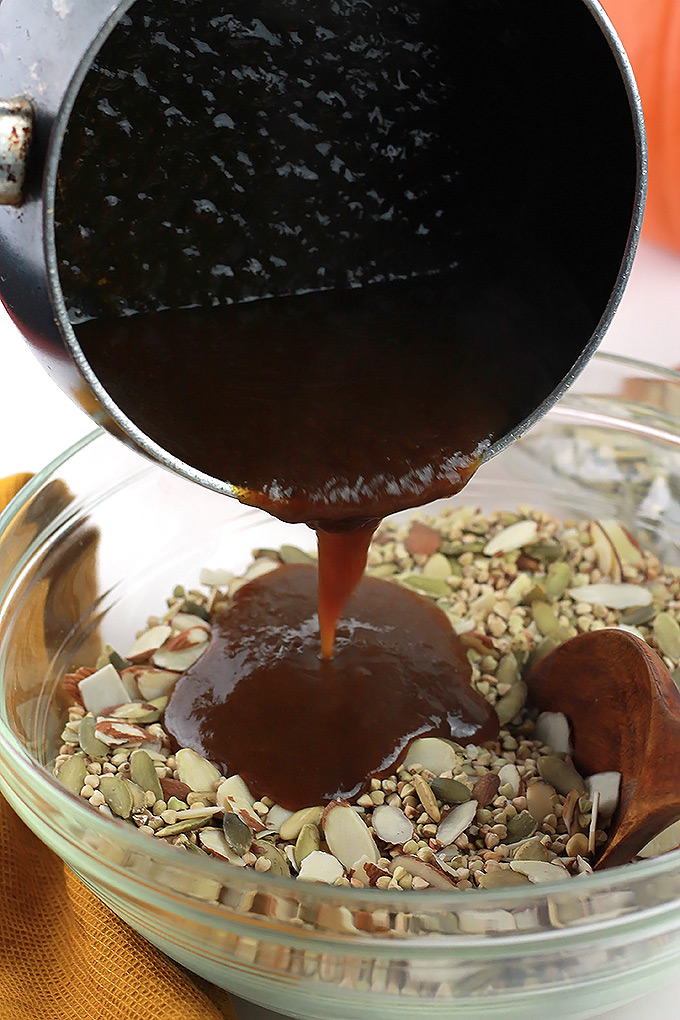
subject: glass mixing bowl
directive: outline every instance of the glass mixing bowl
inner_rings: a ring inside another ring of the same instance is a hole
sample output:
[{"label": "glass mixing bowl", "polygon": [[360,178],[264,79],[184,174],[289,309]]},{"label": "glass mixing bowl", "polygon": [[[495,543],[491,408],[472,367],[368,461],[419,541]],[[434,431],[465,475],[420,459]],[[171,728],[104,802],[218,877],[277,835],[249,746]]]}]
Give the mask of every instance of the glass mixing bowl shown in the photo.
[{"label": "glass mixing bowl", "polygon": [[[176,583],[196,584],[201,567],[245,568],[252,548],[290,543],[312,548],[314,537],[304,526],[285,525],[153,466],[102,432],[85,438],[33,479],[0,517],[0,789],[27,824],[121,917],[179,963],[239,995],[300,1018],[396,1018],[417,1013],[421,1020],[487,1018],[592,1017],[648,995],[680,971],[680,853],[563,883],[493,891],[396,893],[300,883],[176,851],[113,819],[103,817],[66,791],[49,773],[64,718],[58,679],[68,667],[94,660],[104,642],[124,649],[149,612],[160,611]],[[667,562],[680,564],[680,375],[631,361],[597,355],[560,403],[531,432],[481,469],[456,503],[474,503],[487,510],[533,504],[560,517],[616,517]]]}]

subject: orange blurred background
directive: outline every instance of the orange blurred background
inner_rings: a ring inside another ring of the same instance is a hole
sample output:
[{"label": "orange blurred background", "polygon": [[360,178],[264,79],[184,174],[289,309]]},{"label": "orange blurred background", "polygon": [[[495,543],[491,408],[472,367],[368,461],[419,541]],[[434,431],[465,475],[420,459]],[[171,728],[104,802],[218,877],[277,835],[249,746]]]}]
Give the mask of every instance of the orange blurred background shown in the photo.
[{"label": "orange blurred background", "polygon": [[628,54],[640,91],[648,138],[649,160],[648,194],[643,230],[644,237],[680,254],[680,0],[600,0]]}]

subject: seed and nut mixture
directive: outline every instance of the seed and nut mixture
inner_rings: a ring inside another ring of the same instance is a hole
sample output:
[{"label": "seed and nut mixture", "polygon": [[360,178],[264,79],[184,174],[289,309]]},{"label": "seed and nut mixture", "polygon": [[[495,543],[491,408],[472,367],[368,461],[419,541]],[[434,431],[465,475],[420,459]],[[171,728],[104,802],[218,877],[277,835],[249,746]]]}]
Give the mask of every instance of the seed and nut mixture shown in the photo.
[{"label": "seed and nut mixture", "polygon": [[[162,839],[187,852],[212,855],[235,865],[316,882],[397,890],[493,888],[558,880],[590,873],[594,853],[607,840],[607,826],[618,803],[619,774],[580,777],[572,762],[568,721],[560,713],[532,713],[522,673],[541,657],[575,634],[621,626],[643,638],[660,654],[677,682],[680,676],[680,568],[664,566],[614,520],[561,521],[528,507],[485,515],[473,507],[459,507],[430,518],[420,514],[405,522],[383,522],[369,551],[367,573],[405,585],[440,605],[468,652],[474,686],[496,709],[501,727],[498,739],[482,746],[458,744],[438,738],[417,738],[395,774],[371,780],[370,789],[350,804],[338,801],[290,812],[265,797],[256,801],[239,775],[223,777],[213,764],[186,747],[173,754],[161,718],[176,679],[208,648],[212,616],[226,610],[239,587],[284,563],[313,562],[311,555],[292,546],[254,551],[252,564],[241,578],[223,571],[202,571],[200,591],[175,588],[163,617],[150,617],[125,656],[108,647],[97,663],[64,677],[63,684],[72,701],[53,772],[64,784],[101,813],[128,822],[153,839]],[[640,856],[651,856],[680,845],[680,822],[649,844]]]}]

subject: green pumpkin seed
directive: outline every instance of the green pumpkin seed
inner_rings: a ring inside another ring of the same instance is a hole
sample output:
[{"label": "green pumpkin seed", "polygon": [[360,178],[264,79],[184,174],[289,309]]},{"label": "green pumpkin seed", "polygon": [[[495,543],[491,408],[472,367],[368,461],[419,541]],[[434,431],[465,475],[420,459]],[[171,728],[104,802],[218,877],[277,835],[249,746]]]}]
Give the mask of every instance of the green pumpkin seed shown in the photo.
[{"label": "green pumpkin seed", "polygon": [[383,563],[367,569],[366,573],[370,576],[384,579],[394,576],[398,571],[396,564],[390,563]]},{"label": "green pumpkin seed", "polygon": [[485,889],[490,889],[503,888],[528,884],[530,880],[525,876],[520,874],[509,869],[498,869],[491,872],[485,873],[478,875],[478,882],[479,886]]},{"label": "green pumpkin seed", "polygon": [[524,810],[507,821],[507,836],[505,841],[508,845],[513,844],[526,839],[534,834],[537,828],[537,823],[529,811]]},{"label": "green pumpkin seed", "polygon": [[314,558],[307,553],[297,547],[290,545],[282,545],[279,551],[280,558],[284,564],[309,564],[315,562]]},{"label": "green pumpkin seed", "polygon": [[316,825],[307,823],[303,826],[297,838],[294,850],[294,859],[299,870],[303,861],[310,853],[319,850],[320,844],[320,835],[319,830]]},{"label": "green pumpkin seed", "polygon": [[570,566],[564,561],[558,561],[551,564],[548,570],[545,582],[545,590],[547,595],[550,600],[560,600],[570,585],[573,579],[573,572]]},{"label": "green pumpkin seed", "polygon": [[181,800],[174,796],[171,796],[167,802],[167,806],[168,810],[173,810],[178,811],[187,810],[189,806],[187,802]]},{"label": "green pumpkin seed", "polygon": [[207,822],[209,821],[209,817],[204,815],[200,817],[187,819],[183,819],[156,831],[155,835],[162,838],[171,837],[205,827]]},{"label": "green pumpkin seed", "polygon": [[431,556],[423,566],[423,576],[438,579],[445,581],[451,574],[451,567],[449,561],[446,556],[439,552]]},{"label": "green pumpkin seed", "polygon": [[563,555],[563,549],[560,543],[555,540],[542,540],[527,546],[525,550],[528,555],[536,559],[543,564],[552,564],[560,559]]},{"label": "green pumpkin seed", "polygon": [[107,655],[109,663],[119,672],[129,668],[132,664],[111,647],[107,645],[105,649],[105,654]]},{"label": "green pumpkin seed", "polygon": [[496,669],[495,676],[498,683],[513,684],[520,679],[520,674],[518,662],[514,654],[508,653],[501,658]]},{"label": "green pumpkin seed", "polygon": [[476,555],[483,552],[487,541],[482,540],[478,541],[467,542],[457,541],[443,541],[440,551],[448,556],[458,557],[463,554],[468,552]]},{"label": "green pumpkin seed", "polygon": [[676,661],[680,658],[680,627],[674,617],[668,612],[660,612],[656,617],[653,624],[653,630],[654,636],[661,651],[664,655]]},{"label": "green pumpkin seed", "polygon": [[138,749],[131,753],[129,760],[131,778],[142,790],[152,792],[157,800],[163,800],[163,791],[153,761],[146,751]]},{"label": "green pumpkin seed", "polygon": [[567,640],[570,635],[566,627],[558,625],[550,634],[546,635],[529,656],[527,665],[530,670],[537,662]]},{"label": "green pumpkin seed", "polygon": [[447,597],[451,595],[451,590],[444,580],[437,578],[427,577],[421,574],[412,574],[401,577],[401,583],[422,594],[437,598],[442,597]]},{"label": "green pumpkin seed", "polygon": [[678,688],[680,689],[680,666],[674,670],[672,674],[672,678]]},{"label": "green pumpkin seed", "polygon": [[558,626],[558,619],[552,607],[546,602],[536,600],[531,605],[532,615],[538,629],[543,636],[549,636]]},{"label": "green pumpkin seed", "polygon": [[469,788],[462,783],[451,778],[446,778],[436,777],[430,781],[430,785],[432,792],[438,800],[450,805],[465,803],[472,799],[472,794]]},{"label": "green pumpkin seed", "polygon": [[181,612],[197,616],[206,622],[210,622],[210,615],[206,609],[201,605],[192,600],[186,599],[181,608]]},{"label": "green pumpkin seed", "polygon": [[132,793],[122,777],[111,775],[101,776],[99,788],[110,810],[119,817],[126,819],[132,814],[134,804]]},{"label": "green pumpkin seed", "polygon": [[627,626],[640,626],[651,622],[654,618],[658,610],[654,604],[649,604],[651,605],[634,607],[627,609],[621,613],[620,622]]},{"label": "green pumpkin seed", "polygon": [[527,696],[527,688],[525,683],[520,681],[514,684],[508,692],[496,702],[495,708],[499,721],[500,726],[505,726],[523,709]]},{"label": "green pumpkin seed", "polygon": [[584,780],[570,763],[552,755],[538,757],[537,765],[540,776],[559,793],[565,796],[572,790],[576,790],[580,793],[586,792]]},{"label": "green pumpkin seed", "polygon": [[78,735],[80,746],[85,754],[92,758],[99,759],[103,759],[107,757],[109,750],[108,746],[102,741],[97,738],[95,734],[96,720],[93,714],[89,713],[81,719]]},{"label": "green pumpkin seed", "polygon": [[226,811],[223,820],[223,830],[225,838],[228,844],[235,853],[242,857],[251,847],[253,840],[253,833],[246,823],[234,813]]},{"label": "green pumpkin seed", "polygon": [[136,783],[129,779],[125,778],[123,780],[131,794],[133,802],[133,812],[143,810],[146,806],[145,791]]},{"label": "green pumpkin seed", "polygon": [[85,762],[84,755],[79,752],[70,756],[64,761],[60,767],[57,777],[64,786],[75,794],[79,794],[83,787],[85,778],[87,774],[87,767]]},{"label": "green pumpkin seed", "polygon": [[288,861],[281,851],[272,843],[263,839],[259,839],[254,841],[252,846],[258,857],[262,857],[270,861],[271,867],[267,873],[280,876],[290,877],[290,867]]}]

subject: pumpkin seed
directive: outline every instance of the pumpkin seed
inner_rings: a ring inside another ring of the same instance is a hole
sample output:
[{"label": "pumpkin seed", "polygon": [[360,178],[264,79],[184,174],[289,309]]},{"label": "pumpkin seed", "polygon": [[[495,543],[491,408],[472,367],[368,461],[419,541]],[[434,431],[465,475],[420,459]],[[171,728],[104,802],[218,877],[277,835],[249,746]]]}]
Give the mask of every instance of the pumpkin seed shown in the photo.
[{"label": "pumpkin seed", "polygon": [[653,604],[645,606],[629,608],[620,614],[620,623],[629,626],[638,626],[646,624],[652,621],[657,613],[657,607]]},{"label": "pumpkin seed", "polygon": [[145,791],[153,792],[157,800],[163,800],[163,793],[159,778],[154,765],[153,761],[146,751],[139,749],[133,751],[129,758],[131,779]]},{"label": "pumpkin seed", "polygon": [[451,574],[451,567],[449,561],[446,556],[439,552],[431,556],[423,566],[423,576],[438,579],[445,581]]},{"label": "pumpkin seed", "polygon": [[290,866],[285,856],[274,844],[267,840],[257,839],[252,843],[252,848],[259,858],[264,858],[270,862],[271,866],[268,873],[279,876],[290,877]]},{"label": "pumpkin seed", "polygon": [[525,876],[508,868],[506,869],[498,869],[491,872],[478,874],[478,882],[479,886],[485,889],[492,889],[509,887],[528,884],[530,880]]},{"label": "pumpkin seed", "polygon": [[128,819],[132,813],[134,805],[132,793],[122,777],[111,775],[101,776],[99,788],[108,806],[113,813],[121,818]]},{"label": "pumpkin seed", "polygon": [[680,689],[680,666],[674,670],[672,674],[672,678],[678,688]]},{"label": "pumpkin seed", "polygon": [[299,548],[291,545],[282,545],[279,551],[280,558],[284,564],[309,564],[315,562],[314,558]]},{"label": "pumpkin seed", "polygon": [[549,599],[553,601],[561,599],[567,589],[571,583],[573,578],[573,572],[570,566],[564,561],[558,561],[551,564],[548,570],[545,582],[545,590]]},{"label": "pumpkin seed", "polygon": [[569,638],[570,635],[568,629],[560,625],[548,635],[543,638],[535,648],[528,658],[527,666],[530,670],[535,664]]},{"label": "pumpkin seed", "polygon": [[396,564],[390,563],[383,563],[367,569],[367,574],[374,577],[386,579],[395,575],[398,571]]},{"label": "pumpkin seed", "polygon": [[658,645],[662,653],[666,656],[676,661],[680,658],[680,627],[674,617],[668,612],[660,612],[656,617],[653,624],[653,632]]},{"label": "pumpkin seed", "polygon": [[249,850],[253,840],[253,834],[250,828],[235,814],[229,811],[225,811],[223,821],[223,830],[225,838],[228,844],[235,853],[242,857]]},{"label": "pumpkin seed", "polygon": [[111,646],[106,645],[105,652],[111,665],[120,673],[124,670],[130,667],[131,663],[111,647]]},{"label": "pumpkin seed", "polygon": [[562,544],[555,540],[546,539],[541,541],[535,542],[526,547],[527,554],[536,559],[544,565],[551,564],[560,560],[563,554]]},{"label": "pumpkin seed", "polygon": [[472,799],[472,794],[469,788],[462,783],[452,778],[444,778],[436,777],[430,781],[430,788],[437,799],[442,801],[447,804],[452,805],[466,803]]},{"label": "pumpkin seed", "polygon": [[80,746],[85,753],[91,758],[100,759],[107,758],[109,747],[95,736],[96,718],[89,712],[81,720],[78,732],[78,738]]},{"label": "pumpkin seed", "polygon": [[67,758],[62,764],[57,774],[57,777],[63,785],[77,795],[83,787],[85,778],[87,774],[87,768],[83,753],[77,752]]},{"label": "pumpkin seed", "polygon": [[546,602],[535,600],[531,605],[532,615],[538,629],[543,636],[547,636],[553,632],[558,626],[558,619],[552,607]]},{"label": "pumpkin seed", "polygon": [[520,713],[526,701],[527,695],[527,687],[524,682],[520,681],[513,685],[509,691],[496,702],[495,708],[499,721],[501,727],[506,725]]},{"label": "pumpkin seed", "polygon": [[206,622],[210,622],[210,614],[204,607],[191,600],[185,600],[182,606],[182,612],[200,617],[200,618]]},{"label": "pumpkin seed", "polygon": [[411,574],[402,577],[400,582],[404,585],[424,595],[437,598],[442,597],[447,597],[451,595],[451,590],[445,581],[438,578],[425,576],[421,574]]},{"label": "pumpkin seed", "polygon": [[525,839],[531,836],[535,833],[537,826],[537,822],[529,811],[523,810],[515,816],[507,821],[507,832],[506,843],[510,845]]},{"label": "pumpkin seed", "polygon": [[157,830],[154,836],[165,838],[170,837],[195,830],[204,827],[208,819],[206,815],[199,817],[183,819],[172,824]]},{"label": "pumpkin seed", "polygon": [[446,541],[442,543],[440,551],[448,556],[456,558],[466,553],[471,553],[476,556],[484,551],[486,544],[483,540],[469,542],[457,541]]},{"label": "pumpkin seed", "polygon": [[317,826],[307,822],[302,828],[297,838],[293,853],[295,862],[299,871],[305,858],[311,853],[320,849],[320,834]]},{"label": "pumpkin seed", "polygon": [[123,781],[129,790],[131,794],[133,802],[133,812],[140,811],[146,807],[145,791],[136,783],[129,779],[123,777]]},{"label": "pumpkin seed", "polygon": [[517,660],[513,653],[508,653],[501,658],[496,669],[495,676],[498,683],[513,684],[520,679],[520,672]]},{"label": "pumpkin seed", "polygon": [[576,790],[580,793],[586,793],[586,788],[584,780],[570,763],[554,756],[546,755],[538,758],[538,771],[541,777],[559,793],[565,796],[572,790]]}]

